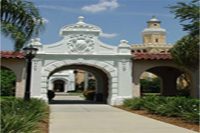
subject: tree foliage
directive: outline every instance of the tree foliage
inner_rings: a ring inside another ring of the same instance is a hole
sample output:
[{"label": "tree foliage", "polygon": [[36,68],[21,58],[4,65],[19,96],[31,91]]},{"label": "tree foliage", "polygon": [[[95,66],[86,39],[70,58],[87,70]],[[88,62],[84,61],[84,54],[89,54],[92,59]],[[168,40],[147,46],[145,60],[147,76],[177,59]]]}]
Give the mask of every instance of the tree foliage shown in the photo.
[{"label": "tree foliage", "polygon": [[158,78],[154,78],[150,80],[146,79],[140,79],[141,86],[142,88],[142,92],[148,92],[152,93],[156,92],[154,93],[159,93],[160,91],[161,80]]},{"label": "tree foliage", "polygon": [[1,81],[1,96],[13,96],[14,94],[15,87],[16,77],[14,73],[15,72],[10,71],[12,70],[1,68],[0,70],[0,74],[1,78],[0,77]]},{"label": "tree foliage", "polygon": [[31,37],[31,36],[36,35],[38,34],[39,30],[42,26],[43,25],[43,21],[40,15],[39,14],[38,9],[34,6],[32,2],[25,1],[21,0],[1,0],[1,29],[2,33],[6,36],[8,36],[15,41],[15,50],[20,50],[23,46]]},{"label": "tree foliage", "polygon": [[177,63],[186,67],[187,68],[192,69],[190,70],[196,69],[198,68],[199,62],[199,40],[198,36],[194,36],[188,35],[186,36],[185,36],[174,45],[174,46],[170,51],[174,59]]},{"label": "tree foliage", "polygon": [[199,20],[200,12],[198,2],[198,0],[193,0],[192,2],[186,3],[180,2],[176,4],[178,5],[172,6],[170,7],[171,11],[171,12],[175,14],[175,18],[178,18],[182,24],[183,28],[183,30],[188,31],[188,35],[185,36],[177,42],[174,46],[170,51],[173,58],[178,64],[183,66],[191,70],[197,69],[199,65]]},{"label": "tree foliage", "polygon": [[190,36],[191,35],[198,35],[199,33],[199,19],[200,13],[198,0],[192,0],[191,2],[187,3],[182,2],[178,2],[177,5],[173,6],[170,7],[172,13],[175,14],[175,18],[178,18],[182,24],[183,28],[183,30],[188,31],[189,31]]}]

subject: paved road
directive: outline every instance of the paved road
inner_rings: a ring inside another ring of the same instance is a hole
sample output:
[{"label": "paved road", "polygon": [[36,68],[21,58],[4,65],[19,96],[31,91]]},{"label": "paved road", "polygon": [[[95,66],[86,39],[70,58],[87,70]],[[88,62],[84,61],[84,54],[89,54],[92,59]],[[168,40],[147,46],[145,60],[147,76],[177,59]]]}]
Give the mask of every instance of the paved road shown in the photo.
[{"label": "paved road", "polygon": [[[51,112],[50,115],[50,129],[49,127],[50,132],[48,133],[196,133],[193,131],[182,128],[169,124],[152,119],[135,114],[107,105],[101,104],[78,104],[80,103],[74,104],[55,104],[55,103],[50,105]],[[71,96],[68,96],[68,99],[73,100],[78,97]],[[62,98],[64,97],[59,97]]]}]

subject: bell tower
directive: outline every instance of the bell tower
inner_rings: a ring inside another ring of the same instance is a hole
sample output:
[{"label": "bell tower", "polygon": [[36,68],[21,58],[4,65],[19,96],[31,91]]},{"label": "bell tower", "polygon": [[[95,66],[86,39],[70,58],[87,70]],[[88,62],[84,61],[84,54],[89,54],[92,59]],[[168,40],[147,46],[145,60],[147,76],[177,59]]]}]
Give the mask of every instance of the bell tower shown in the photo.
[{"label": "bell tower", "polygon": [[154,16],[148,21],[147,22],[147,28],[144,29],[142,33],[143,40],[143,44],[148,45],[156,45],[154,44],[158,45],[156,44],[162,45],[166,44],[166,30],[160,27],[161,21],[160,21]]}]

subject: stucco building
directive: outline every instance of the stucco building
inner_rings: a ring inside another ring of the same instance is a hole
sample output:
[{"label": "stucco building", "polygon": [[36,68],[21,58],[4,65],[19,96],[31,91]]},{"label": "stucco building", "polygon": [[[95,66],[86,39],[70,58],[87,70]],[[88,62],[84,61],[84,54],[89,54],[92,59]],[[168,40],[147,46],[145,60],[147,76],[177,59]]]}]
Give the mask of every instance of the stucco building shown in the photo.
[{"label": "stucco building", "polygon": [[[162,80],[161,93],[163,95],[176,95],[177,92],[176,85],[177,78],[183,73],[187,73],[191,75],[193,83],[192,84],[197,86],[198,77],[193,73],[189,71],[184,71],[172,61],[172,57],[169,53],[169,49],[173,46],[171,44],[167,44],[166,39],[166,30],[161,27],[161,22],[157,18],[153,17],[147,22],[147,27],[142,32],[142,36],[143,40],[142,44],[130,44],[125,40],[121,40],[117,46],[111,46],[100,41],[99,36],[102,31],[98,26],[90,24],[84,22],[84,17],[79,17],[78,23],[64,26],[60,31],[60,33],[63,37],[63,39],[53,44],[42,44],[39,39],[34,39],[28,44],[40,49],[33,61],[32,69],[31,96],[47,100],[46,92],[53,88],[51,84],[51,77],[57,77],[56,73],[65,70],[74,70],[79,69],[93,74],[96,80],[96,94],[102,94],[104,100],[109,104],[114,105],[121,104],[125,98],[140,97],[140,78],[143,72],[150,72],[158,76]],[[1,66],[7,67],[14,71],[18,78],[17,79],[16,96],[23,96],[24,88],[25,61],[22,53],[15,54],[7,52],[1,52],[2,63]],[[200,96],[198,87],[194,87],[190,91],[191,96],[196,97]],[[75,78],[69,79],[74,82]],[[14,65],[14,61],[18,65]],[[82,78],[86,78],[83,75]]]}]

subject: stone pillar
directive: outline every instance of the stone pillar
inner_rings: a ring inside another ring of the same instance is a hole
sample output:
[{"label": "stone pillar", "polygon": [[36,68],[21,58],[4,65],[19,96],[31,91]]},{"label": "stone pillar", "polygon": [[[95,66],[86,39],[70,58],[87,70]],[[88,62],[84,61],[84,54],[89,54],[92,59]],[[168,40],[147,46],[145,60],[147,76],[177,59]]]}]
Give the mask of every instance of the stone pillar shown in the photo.
[{"label": "stone pillar", "polygon": [[18,78],[16,81],[16,85],[15,96],[18,97],[23,98],[24,96],[25,89],[24,91],[25,87],[24,84],[25,86],[25,79],[24,78],[19,80]]},{"label": "stone pillar", "polygon": [[53,90],[53,86],[54,86],[51,76],[49,79],[48,86],[48,90]]},{"label": "stone pillar", "polygon": [[129,44],[128,46],[128,41],[124,40],[122,40],[121,39],[120,44],[118,47],[118,52],[120,56],[121,54],[121,57],[119,61],[118,62],[118,78],[119,76],[118,81],[118,96],[121,97],[120,99],[131,97],[132,97],[132,65],[131,56],[132,58],[131,52],[131,48]]},{"label": "stone pillar", "polygon": [[132,61],[132,65],[133,63],[132,67],[131,71],[132,69],[132,87],[133,93],[132,91],[133,95],[133,99],[135,97],[141,97],[141,90],[140,77],[142,72],[146,70],[143,70],[140,66],[136,65],[139,63],[135,63],[133,59]]},{"label": "stone pillar", "polygon": [[21,71],[18,71],[16,77],[16,83],[15,88],[16,86],[15,90],[16,88],[15,92],[15,96],[17,97],[19,97],[23,98],[24,97],[25,89],[25,82],[26,76],[25,78],[26,73],[25,75],[26,71],[25,65],[22,65],[25,67],[21,68]]},{"label": "stone pillar", "polygon": [[85,92],[88,88],[88,72],[85,72],[84,77],[84,90]]},{"label": "stone pillar", "polygon": [[177,95],[177,82],[176,84],[177,79],[177,75],[170,73],[166,73],[164,74],[166,75],[162,76],[161,91],[161,95],[166,96],[173,96]]},{"label": "stone pillar", "polygon": [[140,97],[141,95],[141,90],[140,86],[141,88],[140,83],[133,83],[133,97],[135,98],[136,97]]},{"label": "stone pillar", "polygon": [[194,98],[199,98],[200,97],[200,93],[199,90],[200,92],[199,79],[199,69],[196,70],[191,73],[192,80],[190,81],[192,81],[190,95]]},{"label": "stone pillar", "polygon": [[[46,96],[46,92],[48,88],[47,87],[45,91],[41,89],[42,85],[41,86],[42,75],[41,76],[42,66],[42,61],[39,56],[41,55],[39,55],[41,51],[43,46],[42,45],[40,41],[40,38],[33,38],[35,39],[31,39],[29,43],[28,44],[28,45],[32,45],[33,47],[38,49],[36,56],[32,61],[32,67],[31,84],[31,97],[45,98]],[[42,83],[43,84],[48,87],[48,81],[45,82],[47,83]]]},{"label": "stone pillar", "polygon": [[70,81],[67,80],[67,78],[65,78],[64,85],[64,92],[67,93],[69,88]]},{"label": "stone pillar", "polygon": [[[40,98],[42,93],[41,90],[41,71],[42,61],[36,58],[35,57],[32,61],[32,68],[31,83],[31,97],[36,97]],[[47,82],[46,84],[48,84]]]}]

